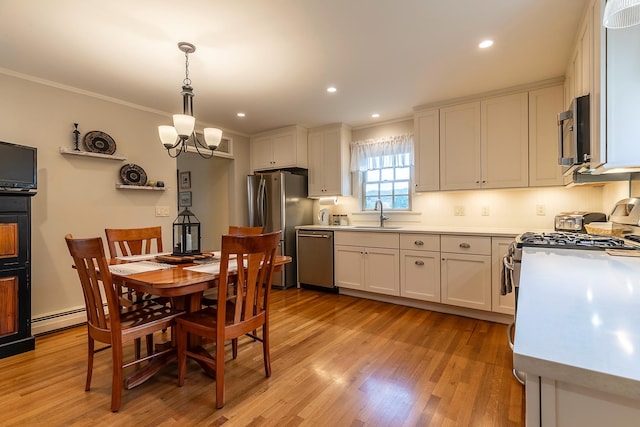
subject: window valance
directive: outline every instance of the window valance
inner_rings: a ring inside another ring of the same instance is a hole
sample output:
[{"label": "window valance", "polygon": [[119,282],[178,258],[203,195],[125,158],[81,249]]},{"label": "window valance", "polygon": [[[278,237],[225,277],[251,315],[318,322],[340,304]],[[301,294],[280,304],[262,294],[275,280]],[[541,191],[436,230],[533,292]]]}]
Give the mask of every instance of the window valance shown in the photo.
[{"label": "window valance", "polygon": [[388,167],[402,167],[409,166],[414,164],[414,148],[413,135],[405,134],[406,135],[393,136],[357,141],[353,141],[350,146],[351,152],[351,158],[350,171],[355,172]]}]

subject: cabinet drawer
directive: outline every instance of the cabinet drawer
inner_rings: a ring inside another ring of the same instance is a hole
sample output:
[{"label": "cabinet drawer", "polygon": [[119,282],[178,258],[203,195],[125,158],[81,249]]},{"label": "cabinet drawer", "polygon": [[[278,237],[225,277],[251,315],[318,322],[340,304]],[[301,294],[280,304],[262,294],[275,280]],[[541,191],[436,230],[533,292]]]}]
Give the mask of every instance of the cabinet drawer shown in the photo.
[{"label": "cabinet drawer", "polygon": [[364,246],[397,249],[399,248],[399,233],[375,232],[365,232],[355,231],[353,232],[337,231],[334,234],[334,244],[337,245]]},{"label": "cabinet drawer", "polygon": [[422,234],[400,234],[400,249],[411,250],[440,251],[440,235]]},{"label": "cabinet drawer", "polygon": [[464,253],[482,255],[491,255],[491,238],[487,237],[463,235],[441,235],[441,252],[460,253]]}]

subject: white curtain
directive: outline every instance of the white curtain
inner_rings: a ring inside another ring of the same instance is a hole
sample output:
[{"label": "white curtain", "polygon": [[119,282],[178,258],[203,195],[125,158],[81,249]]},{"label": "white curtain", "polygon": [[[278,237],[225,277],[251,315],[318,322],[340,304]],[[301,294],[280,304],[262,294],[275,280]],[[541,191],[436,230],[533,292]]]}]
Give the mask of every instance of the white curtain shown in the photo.
[{"label": "white curtain", "polygon": [[351,150],[351,161],[350,168],[351,172],[356,172],[388,167],[406,167],[414,164],[414,148],[413,135],[403,135],[377,138],[351,142],[350,146]]}]

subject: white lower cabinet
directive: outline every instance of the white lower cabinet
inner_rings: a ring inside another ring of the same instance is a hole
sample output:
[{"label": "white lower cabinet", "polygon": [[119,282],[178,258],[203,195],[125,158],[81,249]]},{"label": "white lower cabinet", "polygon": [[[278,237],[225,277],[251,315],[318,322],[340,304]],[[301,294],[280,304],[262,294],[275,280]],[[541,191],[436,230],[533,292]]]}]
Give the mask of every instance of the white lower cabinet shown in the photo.
[{"label": "white lower cabinet", "polygon": [[502,258],[513,238],[469,235],[460,235],[347,231],[334,231],[334,267],[336,286],[343,288],[395,296],[510,315],[514,315],[514,294],[500,295],[500,270],[502,266]]},{"label": "white lower cabinet", "polygon": [[409,298],[433,302],[441,302],[440,281],[440,235],[400,234],[400,295]]},{"label": "white lower cabinet", "polygon": [[400,296],[399,257],[399,233],[345,232],[335,231],[334,236],[334,265],[336,286],[346,288],[396,296]]},{"label": "white lower cabinet", "polygon": [[441,281],[442,303],[481,310],[491,311],[491,237],[442,235],[441,240]]}]

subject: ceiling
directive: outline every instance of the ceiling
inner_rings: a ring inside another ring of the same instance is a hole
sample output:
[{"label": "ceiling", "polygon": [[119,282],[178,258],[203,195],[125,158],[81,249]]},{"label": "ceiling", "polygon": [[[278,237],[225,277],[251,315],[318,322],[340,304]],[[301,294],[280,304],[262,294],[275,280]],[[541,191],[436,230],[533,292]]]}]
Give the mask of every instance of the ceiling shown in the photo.
[{"label": "ceiling", "polygon": [[[182,112],[180,91],[185,71],[185,55],[176,48],[179,40],[196,44],[196,52],[189,56],[190,76],[195,94],[194,111],[200,127],[205,123],[247,135],[296,123],[306,127],[341,122],[357,127],[411,116],[413,107],[450,99],[563,76],[579,21],[588,0],[470,0],[448,1],[420,0],[49,0],[0,0],[0,68],[111,97],[168,113]],[[485,38],[495,39],[494,47],[483,50],[476,47]],[[329,84],[339,89],[332,95],[325,91]],[[372,120],[371,113],[380,113],[380,118]],[[244,112],[247,117],[237,118],[236,112]]]}]

